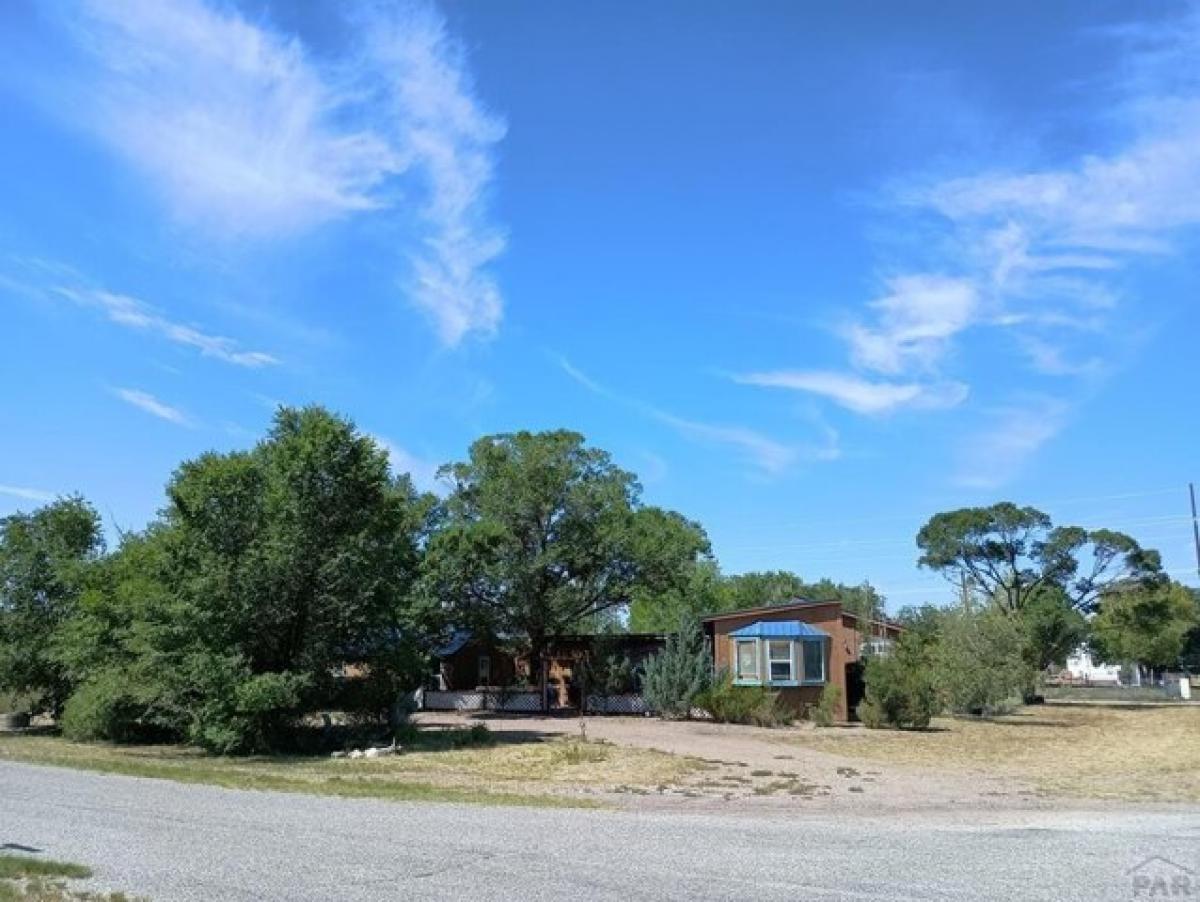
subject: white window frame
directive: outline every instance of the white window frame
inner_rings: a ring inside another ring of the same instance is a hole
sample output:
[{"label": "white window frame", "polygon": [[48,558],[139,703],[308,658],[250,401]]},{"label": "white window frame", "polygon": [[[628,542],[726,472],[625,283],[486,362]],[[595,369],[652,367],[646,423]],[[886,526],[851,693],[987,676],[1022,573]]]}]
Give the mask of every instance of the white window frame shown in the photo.
[{"label": "white window frame", "polygon": [[[740,638],[734,637],[733,662],[734,682],[745,684],[761,684],[763,680],[760,640],[756,638]],[[752,645],[754,652],[755,671],[753,676],[742,676],[740,664],[740,648],[742,644]]]},{"label": "white window frame", "polygon": [[[796,642],[789,638],[778,638],[774,639],[768,638],[766,642],[766,656],[767,678],[770,683],[777,684],[791,684],[797,682],[796,673],[797,658],[796,651]],[[784,677],[776,677],[771,665],[787,663],[788,667],[788,675]],[[773,656],[772,651],[772,645],[787,645],[787,655],[786,659]]]}]

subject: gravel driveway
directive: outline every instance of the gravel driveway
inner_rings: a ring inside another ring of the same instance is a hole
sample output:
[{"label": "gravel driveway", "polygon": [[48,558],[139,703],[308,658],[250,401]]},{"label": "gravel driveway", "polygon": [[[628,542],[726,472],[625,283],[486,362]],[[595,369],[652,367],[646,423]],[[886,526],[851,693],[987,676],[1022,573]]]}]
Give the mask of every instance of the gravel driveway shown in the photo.
[{"label": "gravel driveway", "polygon": [[46,855],[95,867],[97,886],[144,894],[155,900],[222,900],[521,899],[733,899],[1130,899],[1132,892],[1130,869],[1149,856],[1160,856],[1200,871],[1200,808],[1096,813],[1070,810],[1013,812],[945,811],[879,818],[850,812],[745,815],[731,818],[708,814],[499,808],[383,802],[249,792],[8,763],[0,764],[0,843],[38,848]]},{"label": "gravel driveway", "polygon": [[[872,813],[941,810],[963,805],[977,810],[1057,808],[1060,800],[1043,796],[1031,785],[1006,777],[978,774],[957,774],[849,758],[807,748],[793,740],[800,733],[813,730],[807,723],[790,728],[766,728],[699,721],[671,721],[639,717],[589,717],[584,720],[589,739],[701,758],[713,767],[682,782],[676,791],[609,799],[630,807],[728,813],[732,811],[853,810]],[[579,736],[579,718],[509,716],[481,713],[424,712],[416,717],[423,726],[461,727],[482,722],[497,736],[509,731],[520,735]],[[812,790],[796,795],[785,787],[800,785]]]}]

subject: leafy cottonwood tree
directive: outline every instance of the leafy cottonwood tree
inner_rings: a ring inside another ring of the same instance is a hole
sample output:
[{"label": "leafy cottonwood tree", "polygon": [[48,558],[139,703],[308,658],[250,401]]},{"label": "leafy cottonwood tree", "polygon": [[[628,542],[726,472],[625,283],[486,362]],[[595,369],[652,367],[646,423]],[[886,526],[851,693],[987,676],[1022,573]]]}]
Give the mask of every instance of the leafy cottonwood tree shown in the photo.
[{"label": "leafy cottonwood tree", "polygon": [[79,734],[97,730],[122,736],[133,732],[129,719],[171,730],[216,751],[244,751],[273,746],[297,715],[331,705],[337,687],[334,672],[344,664],[366,664],[369,680],[383,684],[381,699],[393,696],[416,662],[406,651],[422,629],[420,614],[409,605],[408,591],[416,574],[428,500],[416,495],[407,476],[391,477],[385,452],[346,421],[319,408],[279,409],[268,437],[251,451],[206,455],[181,465],[168,484],[168,507],[142,543],[124,546],[104,599],[90,605],[60,653],[87,682],[67,710]]},{"label": "leafy cottonwood tree", "polygon": [[167,531],[160,526],[153,526],[142,533],[125,533],[117,550],[99,562],[86,590],[81,594],[73,616],[62,625],[54,644],[54,653],[76,688],[64,708],[61,724],[65,736],[78,739],[108,739],[122,741],[179,737],[185,732],[188,719],[175,688],[175,656],[188,637],[187,614],[166,587]]},{"label": "leafy cottonwood tree", "polygon": [[1172,582],[1165,585],[1147,587],[1132,585],[1114,588],[1104,595],[1092,624],[1092,642],[1094,649],[1102,660],[1112,663],[1134,662],[1141,666],[1163,668],[1176,666],[1190,634],[1200,623],[1200,607],[1193,592],[1180,584]]},{"label": "leafy cottonwood tree", "polygon": [[35,696],[38,702],[57,712],[71,689],[70,676],[52,653],[57,632],[73,615],[90,570],[103,551],[100,518],[94,508],[78,496],[59,499],[29,514],[19,513],[0,519],[0,688]]},{"label": "leafy cottonwood tree", "polygon": [[683,619],[698,618],[728,609],[723,580],[716,562],[710,558],[703,558],[690,567],[683,585],[670,587],[662,592],[637,591],[629,609],[628,627],[631,632],[654,633],[667,633],[677,628]]},{"label": "leafy cottonwood tree", "polygon": [[685,584],[695,562],[709,553],[708,540],[701,528],[678,514],[639,504],[639,487],[633,475],[615,466],[606,452],[585,446],[583,436],[567,431],[535,433],[523,432],[485,437],[472,444],[467,461],[441,468],[455,487],[443,506],[440,527],[428,543],[422,580],[422,591],[459,625],[484,634],[521,637],[530,651],[534,674],[538,674],[547,638],[555,633],[574,629],[587,617],[627,606],[638,592],[660,592]]},{"label": "leafy cottonwood tree", "polygon": [[684,588],[657,594],[640,594],[630,608],[630,630],[664,632],[674,629],[684,616],[700,617],[726,611],[783,604],[798,599],[841,602],[847,612],[857,615],[865,622],[882,619],[884,598],[868,583],[857,586],[847,586],[824,578],[811,584],[798,575],[787,571],[752,572],[728,576],[721,575],[717,563],[710,559],[696,563]]},{"label": "leafy cottonwood tree", "polygon": [[1022,654],[1032,671],[1039,673],[1051,665],[1062,666],[1070,654],[1087,640],[1089,629],[1087,620],[1070,602],[1063,591],[1057,585],[1041,588],[1028,598],[1021,610],[1019,620],[1025,634],[1025,642]]},{"label": "leafy cottonwood tree", "polygon": [[1003,502],[990,507],[962,509],[936,514],[922,527],[917,537],[920,566],[943,573],[955,583],[976,590],[1010,613],[1020,612],[1039,591],[1056,586],[1075,609],[1091,611],[1106,588],[1131,580],[1151,582],[1162,577],[1159,553],[1141,547],[1132,537],[1110,530],[1087,530],[1077,527],[1054,527],[1049,516],[1033,508]]}]

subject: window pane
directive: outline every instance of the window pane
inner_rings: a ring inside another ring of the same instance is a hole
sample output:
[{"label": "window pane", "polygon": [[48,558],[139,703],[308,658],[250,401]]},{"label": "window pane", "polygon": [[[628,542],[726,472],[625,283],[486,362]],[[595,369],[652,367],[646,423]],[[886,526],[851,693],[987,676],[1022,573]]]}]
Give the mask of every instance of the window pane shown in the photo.
[{"label": "window pane", "polygon": [[758,675],[757,648],[756,643],[752,641],[748,642],[736,642],[736,658],[737,678],[742,679],[757,679]]},{"label": "window pane", "polygon": [[824,665],[824,641],[811,641],[804,643],[803,665],[804,681],[822,682],[825,680]]},{"label": "window pane", "polygon": [[770,680],[775,681],[785,681],[793,679],[792,662],[792,641],[768,641],[768,658],[770,666]]}]

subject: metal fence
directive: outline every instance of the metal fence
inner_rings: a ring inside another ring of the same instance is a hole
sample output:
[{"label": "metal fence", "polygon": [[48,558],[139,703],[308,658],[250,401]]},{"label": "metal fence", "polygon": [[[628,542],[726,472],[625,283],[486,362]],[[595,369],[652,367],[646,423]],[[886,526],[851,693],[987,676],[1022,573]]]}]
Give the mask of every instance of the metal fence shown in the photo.
[{"label": "metal fence", "polygon": [[420,692],[417,701],[420,708],[424,710],[445,711],[469,711],[492,710],[496,711],[536,713],[542,710],[540,693],[534,690],[477,689],[473,690],[457,691],[427,690]]},{"label": "metal fence", "polygon": [[638,693],[628,693],[624,694],[604,696],[590,695],[586,701],[585,712],[589,714],[634,715],[644,715],[653,713],[651,707],[642,695]]}]

